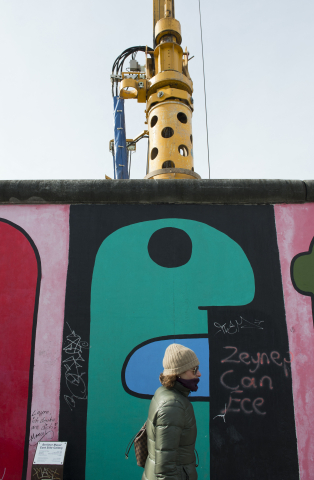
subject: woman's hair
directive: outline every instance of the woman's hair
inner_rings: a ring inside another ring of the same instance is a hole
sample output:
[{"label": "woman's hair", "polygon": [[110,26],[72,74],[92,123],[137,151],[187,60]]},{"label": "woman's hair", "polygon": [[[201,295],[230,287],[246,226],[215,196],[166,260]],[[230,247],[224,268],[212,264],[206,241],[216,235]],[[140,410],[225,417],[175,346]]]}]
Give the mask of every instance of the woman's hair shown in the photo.
[{"label": "woman's hair", "polygon": [[176,381],[177,377],[178,376],[174,374],[170,375],[164,375],[162,372],[159,377],[160,382],[164,387],[168,388],[172,388],[174,385]]}]

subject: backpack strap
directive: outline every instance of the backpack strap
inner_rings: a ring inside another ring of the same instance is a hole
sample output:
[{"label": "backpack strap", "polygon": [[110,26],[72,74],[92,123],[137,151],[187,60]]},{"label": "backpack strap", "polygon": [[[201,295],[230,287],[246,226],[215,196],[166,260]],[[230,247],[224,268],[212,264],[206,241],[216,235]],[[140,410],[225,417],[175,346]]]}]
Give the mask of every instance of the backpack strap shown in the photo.
[{"label": "backpack strap", "polygon": [[129,452],[132,446],[137,435],[136,433],[133,438],[130,441],[126,449],[125,454],[125,458],[128,459]]}]

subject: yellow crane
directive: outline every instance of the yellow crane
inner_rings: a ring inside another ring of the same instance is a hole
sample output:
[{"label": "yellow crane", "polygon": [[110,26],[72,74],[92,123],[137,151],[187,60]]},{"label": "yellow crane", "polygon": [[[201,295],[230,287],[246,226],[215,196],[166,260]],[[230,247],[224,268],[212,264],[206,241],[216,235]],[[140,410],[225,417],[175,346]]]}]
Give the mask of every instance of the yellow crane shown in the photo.
[{"label": "yellow crane", "polygon": [[[192,124],[193,102],[193,83],[190,77],[188,69],[189,53],[186,47],[184,52],[181,46],[182,40],[180,23],[175,17],[174,0],[153,0],[154,50],[144,47],[134,47],[142,50],[145,48],[146,58],[146,64],[143,70],[133,57],[130,63],[130,71],[122,71],[120,75],[112,76],[112,80],[120,83],[119,97],[123,99],[136,98],[139,103],[146,103],[146,123],[149,127],[136,140],[145,135],[149,135],[148,159],[146,179],[199,179],[200,177],[194,170]],[[131,149],[132,141],[127,139],[127,144]]]}]

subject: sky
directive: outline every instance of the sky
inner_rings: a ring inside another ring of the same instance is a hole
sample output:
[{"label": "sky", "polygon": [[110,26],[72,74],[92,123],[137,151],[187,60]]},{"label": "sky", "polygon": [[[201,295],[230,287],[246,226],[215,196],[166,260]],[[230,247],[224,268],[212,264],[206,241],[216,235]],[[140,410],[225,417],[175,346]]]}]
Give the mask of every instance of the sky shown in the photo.
[{"label": "sky", "polygon": [[[113,138],[113,108],[110,77],[113,62],[122,51],[134,45],[153,45],[152,11],[153,0],[130,2],[125,0],[0,0],[0,179],[100,179],[113,176],[113,164],[108,142]],[[228,179],[314,179],[314,0],[201,0],[209,142],[210,177]],[[175,14],[181,25],[183,50],[187,46],[193,59],[188,64],[194,86],[193,135],[195,170],[203,178],[209,177],[204,99],[204,85],[198,0],[175,0]],[[145,104],[139,104],[133,99],[125,102],[127,138],[134,138],[145,129]],[[147,140],[143,139],[137,145],[137,152],[132,155],[131,178],[143,178],[146,172]],[[137,60],[144,65],[144,54],[138,54]]]}]

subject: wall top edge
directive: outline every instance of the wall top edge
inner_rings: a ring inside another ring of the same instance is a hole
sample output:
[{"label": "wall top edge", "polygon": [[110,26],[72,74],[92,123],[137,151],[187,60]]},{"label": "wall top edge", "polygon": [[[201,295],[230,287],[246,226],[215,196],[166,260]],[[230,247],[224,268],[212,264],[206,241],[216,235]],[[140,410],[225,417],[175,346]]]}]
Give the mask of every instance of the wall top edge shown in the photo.
[{"label": "wall top edge", "polygon": [[162,204],[174,203],[191,204],[256,204],[301,203],[314,202],[314,180],[246,180],[242,179],[230,180],[219,179],[209,180],[146,180],[139,180],[6,180],[0,181],[0,204]]}]

